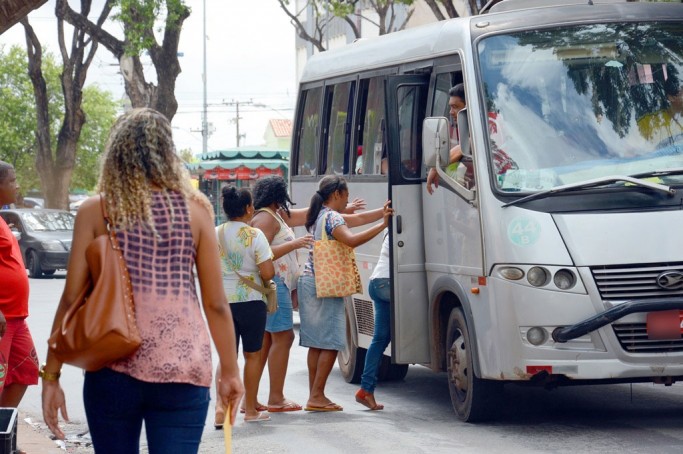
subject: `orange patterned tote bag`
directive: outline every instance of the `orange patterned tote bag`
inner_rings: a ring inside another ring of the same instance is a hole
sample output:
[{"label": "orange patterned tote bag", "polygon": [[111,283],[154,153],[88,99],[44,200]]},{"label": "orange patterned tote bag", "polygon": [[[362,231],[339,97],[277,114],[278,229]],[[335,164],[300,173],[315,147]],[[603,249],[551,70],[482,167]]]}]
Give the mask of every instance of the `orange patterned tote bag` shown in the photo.
[{"label": "orange patterned tote bag", "polygon": [[329,212],[323,221],[321,239],[314,242],[313,254],[316,292],[318,298],[333,297],[343,297],[362,292],[362,285],[355,259],[355,253],[353,248],[335,240],[329,240],[326,230]]}]

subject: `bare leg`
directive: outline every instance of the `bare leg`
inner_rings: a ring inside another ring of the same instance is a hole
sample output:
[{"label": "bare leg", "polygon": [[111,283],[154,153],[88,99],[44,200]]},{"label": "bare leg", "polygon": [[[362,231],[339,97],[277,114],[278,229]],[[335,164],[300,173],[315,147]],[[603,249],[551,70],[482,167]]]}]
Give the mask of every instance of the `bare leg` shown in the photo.
[{"label": "bare leg", "polygon": [[261,368],[260,359],[261,353],[260,350],[256,352],[244,353],[245,362],[244,369],[244,378],[243,378],[245,389],[245,418],[250,419],[258,417],[259,413],[257,409],[257,402],[258,384],[261,374]]},{"label": "bare leg", "polygon": [[[265,331],[262,346],[258,360],[259,366],[259,373],[258,378],[256,381],[256,395],[258,395],[258,392],[261,378],[267,362],[268,360],[269,352],[272,344],[271,333]],[[267,407],[257,402],[256,407],[257,411],[263,411]],[[241,411],[244,412],[245,408],[244,399],[241,407]],[[245,397],[246,400],[246,394]]]},{"label": "bare leg", "polygon": [[270,385],[270,390],[268,402],[269,405],[284,405],[285,401],[284,390],[284,386],[290,352],[291,347],[295,338],[293,330],[289,330],[281,332],[268,333],[272,339],[272,346],[268,355],[267,354]]},{"label": "bare leg", "polygon": [[309,376],[309,395],[312,391],[315,378],[317,372],[318,362],[321,350],[320,349],[311,347],[308,352],[307,361]]},{"label": "bare leg", "polygon": [[15,408],[18,407],[27,389],[27,385],[16,383],[14,383],[5,387],[0,395],[0,407],[11,407]]},{"label": "bare leg", "polygon": [[265,330],[264,334],[262,346],[260,359],[261,367],[261,373],[264,370],[266,365],[269,361],[269,359],[271,348],[274,342],[273,338],[273,334]]},{"label": "bare leg", "polygon": [[315,374],[311,388],[307,406],[313,406],[322,407],[333,402],[325,396],[325,388],[327,380],[336,360],[338,351],[334,350],[319,350],[318,358],[316,367]]}]

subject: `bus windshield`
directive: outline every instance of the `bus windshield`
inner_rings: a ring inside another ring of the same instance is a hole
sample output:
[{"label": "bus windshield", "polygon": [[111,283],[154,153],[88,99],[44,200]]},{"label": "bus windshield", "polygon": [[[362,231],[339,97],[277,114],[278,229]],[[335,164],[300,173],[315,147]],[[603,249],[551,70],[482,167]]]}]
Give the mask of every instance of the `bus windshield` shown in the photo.
[{"label": "bus windshield", "polygon": [[682,172],[664,172],[683,167],[683,24],[665,23],[609,23],[536,30],[488,37],[479,42],[478,50],[483,92],[487,112],[489,157],[498,190],[505,192],[534,192],[611,175],[638,175],[661,172],[653,180],[669,184],[683,184]]}]

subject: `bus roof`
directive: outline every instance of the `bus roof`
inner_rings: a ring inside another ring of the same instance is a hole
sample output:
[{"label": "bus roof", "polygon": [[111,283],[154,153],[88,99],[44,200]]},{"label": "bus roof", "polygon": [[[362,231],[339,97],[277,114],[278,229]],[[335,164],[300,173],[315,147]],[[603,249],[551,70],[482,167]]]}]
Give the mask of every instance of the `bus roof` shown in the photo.
[{"label": "bus roof", "polygon": [[[444,43],[453,43],[453,36],[463,33],[463,28],[467,27],[472,17],[466,17],[438,22],[369,39],[361,39],[349,45],[313,55],[307,64],[302,75],[301,83],[325,79],[345,74],[390,66],[418,60],[431,56],[452,52],[453,46],[445,46]],[[474,17],[480,19],[479,15]]]},{"label": "bus roof", "polygon": [[[647,3],[598,0],[594,5],[584,4],[578,5],[573,1],[566,1],[567,5],[551,7],[538,7],[537,2],[520,1],[515,3],[522,9],[512,10],[503,9],[483,15],[451,19],[409,29],[373,38],[359,40],[351,44],[313,55],[305,66],[300,82],[303,84],[412,62],[454,53],[461,43],[469,41],[471,36],[489,32],[537,27],[544,24],[579,23],[587,21],[623,19],[627,21],[640,20],[674,19],[679,20],[683,17],[683,6],[679,3]],[[486,26],[469,28],[471,22],[487,24]],[[529,7],[537,7],[539,12],[529,13]],[[498,7],[509,2],[501,2]]]}]

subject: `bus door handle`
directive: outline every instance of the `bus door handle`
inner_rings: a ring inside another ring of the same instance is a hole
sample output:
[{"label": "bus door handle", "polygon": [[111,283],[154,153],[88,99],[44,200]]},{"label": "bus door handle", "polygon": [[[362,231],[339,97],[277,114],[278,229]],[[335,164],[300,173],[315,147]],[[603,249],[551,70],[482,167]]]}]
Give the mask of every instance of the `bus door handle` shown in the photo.
[{"label": "bus door handle", "polygon": [[397,215],[396,218],[396,232],[399,234],[403,233],[402,232],[402,219],[401,215]]}]

